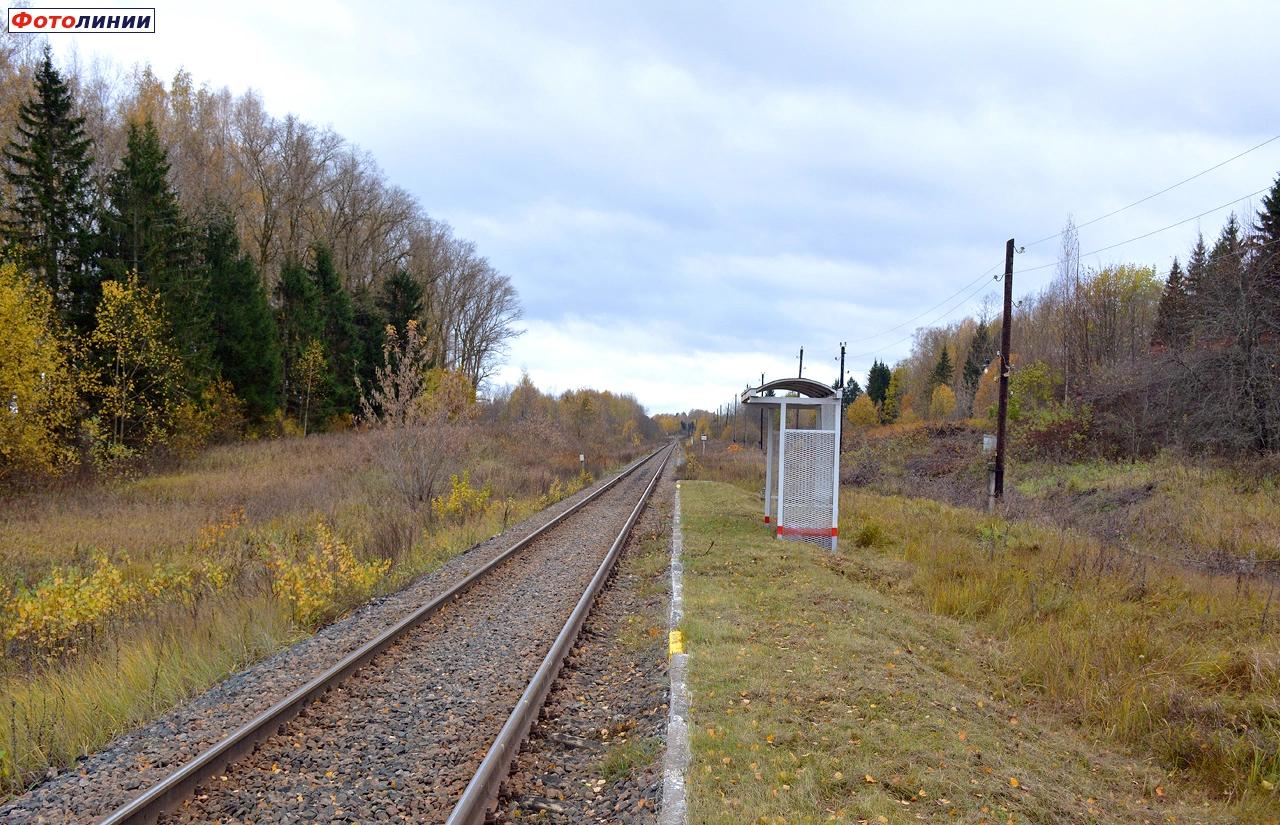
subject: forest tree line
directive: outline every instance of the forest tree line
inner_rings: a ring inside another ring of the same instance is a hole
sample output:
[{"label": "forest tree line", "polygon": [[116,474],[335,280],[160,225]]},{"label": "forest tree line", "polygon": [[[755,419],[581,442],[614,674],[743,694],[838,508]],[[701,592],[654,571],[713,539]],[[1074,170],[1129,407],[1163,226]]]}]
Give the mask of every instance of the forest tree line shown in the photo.
[{"label": "forest tree line", "polygon": [[[1010,417],[1030,453],[1064,458],[1089,454],[1139,456],[1167,447],[1233,454],[1252,454],[1280,450],[1280,181],[1279,177],[1256,211],[1242,217],[1232,214],[1212,240],[1200,235],[1186,254],[1175,258],[1167,272],[1129,262],[1089,268],[1081,265],[1077,233],[1070,220],[1061,235],[1061,247],[1052,283],[1018,302],[1013,315]],[[995,417],[1000,321],[989,298],[978,314],[948,325],[918,329],[910,355],[892,367],[877,360],[868,377],[865,396],[850,407],[849,421],[865,426],[898,421],[964,419],[973,416]]]},{"label": "forest tree line", "polygon": [[514,287],[476,249],[422,209],[409,193],[387,182],[370,156],[328,129],[313,126],[292,115],[273,117],[256,95],[198,86],[182,71],[167,85],[144,66],[125,79],[56,65],[46,44],[16,35],[0,35],[0,325],[9,332],[0,347],[0,477],[47,474],[92,461],[108,463],[245,433],[273,434],[349,425],[361,413],[359,382],[368,387],[384,357],[384,331],[415,323],[431,369],[464,379],[473,392],[492,375],[513,335],[520,310]]}]

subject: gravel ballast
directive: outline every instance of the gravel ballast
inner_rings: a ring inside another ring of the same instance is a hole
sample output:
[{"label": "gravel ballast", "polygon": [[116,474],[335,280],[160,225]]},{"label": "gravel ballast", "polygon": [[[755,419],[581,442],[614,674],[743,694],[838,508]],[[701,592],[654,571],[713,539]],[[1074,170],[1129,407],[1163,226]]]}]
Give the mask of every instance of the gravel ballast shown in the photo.
[{"label": "gravel ballast", "polygon": [[[656,465],[651,462],[497,570],[457,602],[446,607],[411,634],[415,645],[430,650],[415,658],[430,684],[416,684],[413,703],[401,698],[410,695],[399,674],[380,681],[375,673],[395,673],[415,656],[392,647],[369,668],[367,701],[377,714],[387,714],[397,706],[413,705],[409,728],[434,731],[435,745],[450,755],[466,754],[471,745],[452,735],[465,726],[462,720],[475,718],[480,693],[489,693],[494,685],[528,681],[498,675],[501,656],[538,659],[547,645],[527,654],[525,650],[555,617],[555,589],[574,588],[565,598],[570,605],[598,563]],[[122,737],[107,748],[0,807],[0,823],[54,822],[87,823],[102,817],[316,675],[421,604],[431,599],[585,496],[589,489],[565,500],[454,559],[395,594],[372,601],[343,620],[227,680],[142,729]],[[402,731],[375,742],[361,724],[355,731],[374,753],[418,757],[428,741],[400,742]],[[348,693],[340,689],[316,705],[288,731],[301,730]],[[288,813],[299,809],[296,793],[277,821],[316,821]],[[474,669],[443,661],[448,655],[474,658]],[[344,726],[335,721],[328,733],[316,732],[316,744]],[[406,796],[401,780],[396,780],[389,797]],[[467,634],[451,634],[445,625],[455,621]],[[347,775],[342,784],[361,785],[359,776]],[[426,717],[417,712],[425,702],[434,708]],[[506,597],[501,608],[482,599]],[[509,627],[519,632],[499,642]]]},{"label": "gravel ballast", "polygon": [[657,821],[662,795],[662,758],[668,702],[666,614],[669,594],[667,578],[674,461],[667,468],[641,520],[637,523],[611,582],[599,598],[574,649],[559,676],[506,781],[493,822],[608,823],[647,825]]}]

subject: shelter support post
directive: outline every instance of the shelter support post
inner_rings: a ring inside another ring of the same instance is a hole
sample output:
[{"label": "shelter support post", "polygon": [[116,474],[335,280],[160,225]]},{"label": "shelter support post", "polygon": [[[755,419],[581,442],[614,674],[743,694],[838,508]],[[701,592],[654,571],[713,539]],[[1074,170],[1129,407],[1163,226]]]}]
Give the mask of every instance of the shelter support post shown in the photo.
[{"label": "shelter support post", "polygon": [[777,488],[778,492],[776,520],[777,527],[776,534],[781,539],[781,529],[784,522],[785,490],[785,472],[787,416],[787,403],[783,400],[780,405],[778,436],[778,471]]},{"label": "shelter support post", "polygon": [[[761,412],[762,432],[762,438],[766,443],[766,467],[764,491],[764,521],[766,525],[771,524],[771,519],[774,515],[773,510],[773,487],[774,483],[773,474],[774,439],[773,432],[773,414],[770,410],[767,416],[762,408]],[[763,425],[767,419],[768,425],[767,431]]]}]

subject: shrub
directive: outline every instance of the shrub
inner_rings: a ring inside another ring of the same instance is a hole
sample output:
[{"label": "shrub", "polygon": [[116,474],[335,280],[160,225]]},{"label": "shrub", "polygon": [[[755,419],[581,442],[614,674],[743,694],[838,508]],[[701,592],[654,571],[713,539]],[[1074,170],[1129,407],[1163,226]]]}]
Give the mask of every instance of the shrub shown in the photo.
[{"label": "shrub", "polygon": [[433,498],[431,505],[433,514],[438,521],[465,521],[475,515],[483,514],[489,506],[491,495],[491,490],[488,484],[478,489],[472,486],[470,482],[469,471],[464,471],[461,477],[455,475],[451,476],[449,495]]},{"label": "shrub", "polygon": [[244,428],[244,404],[235,396],[233,386],[223,378],[210,383],[203,389],[198,400],[184,399],[175,411],[173,433],[170,439],[170,446],[176,454],[188,456],[195,454],[200,448],[211,442],[224,442],[234,440]]},{"label": "shrub", "polygon": [[862,525],[854,535],[854,543],[857,547],[864,548],[881,546],[888,543],[887,533],[881,525],[871,520]]},{"label": "shrub", "polygon": [[932,393],[928,411],[930,420],[942,420],[951,417],[955,410],[956,404],[956,398],[954,393],[946,384],[939,384]]},{"label": "shrub", "polygon": [[1016,430],[1020,451],[1028,458],[1039,458],[1049,460],[1078,460],[1089,446],[1093,420],[1092,409],[1087,405],[1051,404],[1025,417]]},{"label": "shrub", "polygon": [[94,554],[94,567],[87,571],[71,568],[56,567],[45,578],[33,587],[19,590],[4,607],[4,639],[34,652],[55,655],[69,649],[78,637],[104,628],[110,618],[126,611],[143,597],[136,584],[126,581],[121,568],[113,564],[102,554]]},{"label": "shrub", "polygon": [[873,401],[866,394],[862,394],[849,405],[845,413],[846,421],[855,428],[864,429],[876,426],[879,422],[879,413]]},{"label": "shrub", "polygon": [[313,547],[303,558],[295,558],[282,548],[275,547],[275,557],[268,563],[273,575],[272,592],[289,604],[295,621],[305,627],[315,627],[351,604],[366,599],[390,568],[390,559],[361,562],[346,544],[321,520],[316,526]]},{"label": "shrub", "polygon": [[[1052,372],[1046,363],[1038,360],[1024,367],[1011,369],[1009,381],[1008,412],[1008,420],[1016,422],[1026,416],[1051,405],[1058,383],[1058,378]],[[997,416],[997,406],[993,404],[988,410],[988,417],[993,421]]]},{"label": "shrub", "polygon": [[60,340],[49,292],[22,274],[10,263],[0,266],[0,328],[5,332],[0,338],[0,386],[3,390],[0,405],[0,481],[15,471],[55,474],[70,465],[74,452],[70,443],[77,400],[67,363],[68,347]]},{"label": "shrub", "polygon": [[184,565],[170,562],[148,566],[132,564],[126,555],[113,560],[104,553],[93,552],[91,568],[54,566],[37,584],[19,589],[0,605],[0,640],[30,655],[51,659],[74,651],[82,640],[103,635],[114,623],[141,619],[167,604],[192,605],[202,593],[220,593],[232,580],[235,569],[213,558],[231,531],[243,523],[244,511],[236,507],[218,522],[205,526],[191,548],[190,562]]}]

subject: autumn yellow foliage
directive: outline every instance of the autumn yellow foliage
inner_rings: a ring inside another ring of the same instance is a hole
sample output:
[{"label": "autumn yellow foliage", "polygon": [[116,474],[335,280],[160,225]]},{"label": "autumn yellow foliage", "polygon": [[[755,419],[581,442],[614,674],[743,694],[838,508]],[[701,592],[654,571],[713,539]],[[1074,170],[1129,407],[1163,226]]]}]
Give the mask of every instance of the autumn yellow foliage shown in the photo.
[{"label": "autumn yellow foliage", "polygon": [[476,411],[476,388],[465,376],[458,372],[437,368],[429,371],[426,376],[420,402],[424,407],[424,412],[430,419],[442,414],[450,421],[465,420],[474,417]]},{"label": "autumn yellow foliage", "polygon": [[0,264],[0,382],[4,397],[0,397],[0,480],[16,472],[56,473],[71,464],[74,454],[70,436],[76,410],[76,394],[69,374],[66,348],[58,333],[50,295],[45,288],[18,271],[13,264]]},{"label": "autumn yellow foliage", "polygon": [[98,399],[103,419],[96,432],[100,462],[126,458],[139,448],[157,445],[170,433],[180,404],[183,363],[173,345],[159,294],[139,283],[136,274],[131,274],[123,281],[105,280],[97,313],[97,326],[89,337],[92,368],[88,375],[89,389]]},{"label": "autumn yellow foliage", "polygon": [[391,559],[360,561],[352,551],[322,520],[315,527],[314,547],[301,558],[296,558],[277,546],[275,556],[270,562],[273,593],[289,605],[297,622],[306,627],[314,627],[332,616],[350,601],[367,598],[390,568]]},{"label": "autumn yellow foliage", "polygon": [[481,514],[489,507],[491,496],[491,487],[487,484],[480,489],[471,485],[469,471],[464,471],[460,478],[458,475],[451,476],[449,494],[433,498],[431,503],[432,512],[436,519],[443,521],[464,521],[473,516]]},{"label": "autumn yellow foliage", "polygon": [[929,420],[942,420],[951,417],[955,410],[956,404],[956,398],[954,393],[946,384],[940,384],[934,390],[930,399]]},{"label": "autumn yellow foliage", "polygon": [[0,606],[0,639],[34,654],[50,657],[73,651],[80,640],[101,634],[114,622],[152,613],[163,604],[191,605],[202,591],[219,592],[229,581],[228,569],[209,558],[202,558],[195,566],[164,563],[132,570],[128,556],[113,560],[104,553],[94,552],[91,567],[85,568],[58,566],[34,586],[20,589]]},{"label": "autumn yellow foliage", "polygon": [[19,591],[4,607],[3,635],[6,642],[15,642],[26,647],[52,652],[60,651],[80,633],[103,627],[110,617],[126,611],[141,599],[141,591],[136,583],[126,581],[120,567],[113,564],[102,554],[95,554],[93,568],[84,572],[62,567],[55,568],[47,578],[32,588]]},{"label": "autumn yellow foliage", "polygon": [[870,397],[865,394],[860,394],[847,408],[845,416],[848,423],[857,428],[864,429],[877,425],[879,421],[879,412]]},{"label": "autumn yellow foliage", "polygon": [[540,508],[549,506],[566,498],[578,492],[593,482],[594,478],[591,474],[584,471],[575,477],[566,482],[562,482],[559,478],[554,479],[544,494],[538,499],[537,504]]}]

